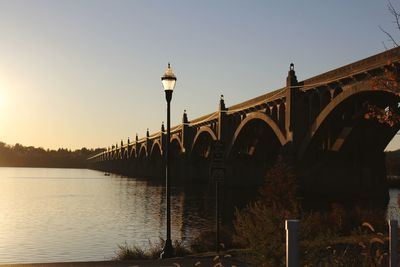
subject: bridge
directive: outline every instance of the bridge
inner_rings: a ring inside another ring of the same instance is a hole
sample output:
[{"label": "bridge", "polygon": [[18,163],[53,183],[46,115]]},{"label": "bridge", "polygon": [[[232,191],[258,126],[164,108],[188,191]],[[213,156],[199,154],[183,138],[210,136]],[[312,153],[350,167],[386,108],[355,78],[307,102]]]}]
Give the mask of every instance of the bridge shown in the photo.
[{"label": "bridge", "polygon": [[[388,201],[384,149],[400,128],[399,123],[392,126],[365,117],[371,106],[383,109],[390,107],[398,111],[400,98],[396,86],[377,86],[376,80],[384,79],[386,73],[399,69],[400,63],[400,48],[395,48],[322,74],[302,81],[297,80],[294,65],[290,65],[285,87],[227,108],[223,95],[219,101],[219,107],[217,111],[189,121],[185,110],[182,117],[182,123],[172,128],[170,145],[173,181],[191,183],[208,182],[212,145],[215,140],[221,140],[225,147],[226,185],[243,185],[260,183],[267,169],[281,157],[286,159],[294,165],[299,176],[300,188],[304,194],[338,200],[353,199],[384,202]],[[163,124],[160,131],[140,138],[111,146],[106,151],[89,158],[90,168],[142,177],[164,177],[163,159],[166,133]]]}]

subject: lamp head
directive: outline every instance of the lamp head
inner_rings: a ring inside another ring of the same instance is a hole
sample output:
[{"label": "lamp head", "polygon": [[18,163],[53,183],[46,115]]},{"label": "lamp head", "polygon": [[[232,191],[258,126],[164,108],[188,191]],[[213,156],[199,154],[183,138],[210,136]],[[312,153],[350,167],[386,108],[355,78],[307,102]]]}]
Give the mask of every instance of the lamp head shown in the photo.
[{"label": "lamp head", "polygon": [[168,63],[168,66],[164,74],[161,78],[162,83],[165,91],[170,91],[172,92],[175,86],[176,82],[177,79],[172,70],[170,66],[170,63]]}]

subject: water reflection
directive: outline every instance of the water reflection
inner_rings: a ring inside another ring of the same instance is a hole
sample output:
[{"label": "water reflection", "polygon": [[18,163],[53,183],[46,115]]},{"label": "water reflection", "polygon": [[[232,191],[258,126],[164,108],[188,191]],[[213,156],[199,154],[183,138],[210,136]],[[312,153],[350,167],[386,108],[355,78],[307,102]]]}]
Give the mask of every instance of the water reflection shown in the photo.
[{"label": "water reflection", "polygon": [[[151,242],[158,242],[165,234],[165,193],[162,185],[157,185],[138,180],[115,176],[105,176],[100,172],[90,170],[60,169],[4,168],[0,168],[0,263],[7,263],[100,260],[109,259],[113,256],[118,244],[128,243],[146,246]],[[185,194],[182,188],[175,187],[172,191],[172,237],[187,242],[201,231],[209,228],[212,224],[212,209],[207,217],[198,196]]]}]

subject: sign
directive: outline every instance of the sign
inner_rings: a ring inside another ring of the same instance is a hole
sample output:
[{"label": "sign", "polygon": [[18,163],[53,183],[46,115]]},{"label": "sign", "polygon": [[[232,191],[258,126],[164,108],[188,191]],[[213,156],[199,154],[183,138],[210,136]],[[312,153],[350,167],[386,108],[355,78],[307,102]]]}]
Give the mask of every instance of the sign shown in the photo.
[{"label": "sign", "polygon": [[224,179],[226,168],[224,162],[224,157],[225,153],[224,144],[219,140],[215,140],[212,145],[211,148],[211,155],[210,174],[210,178],[216,181],[221,181],[221,183]]}]

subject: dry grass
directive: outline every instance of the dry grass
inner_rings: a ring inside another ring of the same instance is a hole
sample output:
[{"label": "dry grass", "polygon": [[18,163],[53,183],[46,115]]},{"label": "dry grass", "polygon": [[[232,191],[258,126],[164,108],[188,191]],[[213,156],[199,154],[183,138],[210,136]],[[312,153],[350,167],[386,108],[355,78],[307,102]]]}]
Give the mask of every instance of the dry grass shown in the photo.
[{"label": "dry grass", "polygon": [[[118,250],[114,253],[116,254],[113,259],[118,261],[129,260],[155,259],[159,258],[164,246],[164,240],[160,239],[160,242],[156,243],[149,242],[148,249],[144,250],[141,246],[135,245],[130,245],[125,242],[123,245],[118,245]],[[184,256],[190,254],[190,250],[185,247],[180,241],[175,240],[173,245],[175,254],[175,256],[179,257]]]}]

